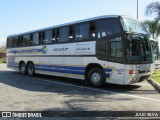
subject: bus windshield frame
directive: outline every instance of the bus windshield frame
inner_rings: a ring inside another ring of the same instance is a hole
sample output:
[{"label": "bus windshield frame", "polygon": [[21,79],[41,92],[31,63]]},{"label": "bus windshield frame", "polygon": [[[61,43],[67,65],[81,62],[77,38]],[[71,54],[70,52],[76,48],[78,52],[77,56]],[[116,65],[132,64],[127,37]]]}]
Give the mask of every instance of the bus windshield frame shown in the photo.
[{"label": "bus windshield frame", "polygon": [[144,25],[140,22],[136,20],[128,18],[123,18],[122,16],[122,20],[121,18],[123,28],[125,35],[125,41],[126,45],[125,49],[126,53],[126,63],[129,64],[145,64],[152,63],[153,61],[152,56],[151,43],[149,39],[149,35]]},{"label": "bus windshield frame", "polygon": [[122,17],[122,24],[124,31],[132,33],[139,33],[144,34],[148,34],[148,33],[143,23],[142,23],[138,21],[133,19],[125,18]]}]

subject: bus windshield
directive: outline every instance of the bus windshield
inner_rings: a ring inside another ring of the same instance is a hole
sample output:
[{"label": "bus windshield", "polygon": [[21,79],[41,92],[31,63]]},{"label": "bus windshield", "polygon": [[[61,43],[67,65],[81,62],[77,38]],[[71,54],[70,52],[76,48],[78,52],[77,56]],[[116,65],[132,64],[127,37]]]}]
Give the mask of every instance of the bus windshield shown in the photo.
[{"label": "bus windshield", "polygon": [[124,31],[138,33],[144,34],[148,34],[146,29],[144,25],[140,22],[135,20],[124,18],[122,18]]},{"label": "bus windshield", "polygon": [[137,63],[135,64],[142,63],[150,63],[152,62],[152,58],[151,47],[150,42],[148,38],[148,37],[145,36],[141,34],[129,34],[129,38],[128,36],[126,40],[127,45],[126,43],[127,50],[126,48],[127,52],[127,60],[129,64],[133,64]]}]

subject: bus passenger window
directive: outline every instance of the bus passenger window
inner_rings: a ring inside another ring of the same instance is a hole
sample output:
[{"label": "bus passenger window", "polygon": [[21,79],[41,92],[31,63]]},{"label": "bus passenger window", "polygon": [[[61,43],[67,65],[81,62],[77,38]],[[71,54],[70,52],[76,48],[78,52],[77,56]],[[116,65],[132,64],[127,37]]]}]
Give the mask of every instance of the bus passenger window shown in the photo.
[{"label": "bus passenger window", "polygon": [[75,31],[75,40],[78,41],[85,40],[89,39],[89,23],[85,23],[77,25],[76,24]]},{"label": "bus passenger window", "polygon": [[32,38],[31,45],[33,46],[38,45],[39,41],[39,33],[37,32],[38,33],[33,33],[33,40]]},{"label": "bus passenger window", "polygon": [[64,27],[59,29],[61,30],[59,31],[60,33],[59,32],[60,36],[60,41],[61,43],[66,42],[70,41],[69,40],[69,27]]},{"label": "bus passenger window", "polygon": [[122,32],[121,31],[121,29],[119,23],[117,19],[112,19],[114,20],[107,20],[108,27],[108,31],[109,35],[113,35],[114,34]]},{"label": "bus passenger window", "polygon": [[30,46],[30,35],[23,35],[21,38],[21,47]]},{"label": "bus passenger window", "polygon": [[49,30],[45,31],[45,39],[43,40],[43,44],[51,44],[52,42],[52,30]]},{"label": "bus passenger window", "polygon": [[12,40],[12,47],[18,47],[18,37],[13,37]]},{"label": "bus passenger window", "polygon": [[45,32],[43,31],[41,32],[39,32],[39,37],[38,44],[41,45],[43,44],[43,41],[45,41]]},{"label": "bus passenger window", "polygon": [[97,30],[98,38],[106,37],[108,35],[107,30],[106,20],[99,20],[97,23]]},{"label": "bus passenger window", "polygon": [[90,31],[89,32],[90,38],[95,38],[96,33],[96,29],[95,22],[91,22],[90,25]]},{"label": "bus passenger window", "polygon": [[18,46],[21,47],[22,47],[22,42],[21,44],[22,40],[22,36],[18,36]]},{"label": "bus passenger window", "polygon": [[116,34],[121,32],[121,29],[119,24],[118,19],[106,19],[102,20],[99,20],[97,23],[97,30],[98,38],[102,38],[110,35]]},{"label": "bus passenger window", "polygon": [[7,48],[12,48],[12,38],[7,38]]},{"label": "bus passenger window", "polygon": [[30,44],[32,47],[33,39],[33,34],[30,34]]},{"label": "bus passenger window", "polygon": [[56,35],[56,39],[58,43],[60,43],[59,38],[59,28],[57,28]]},{"label": "bus passenger window", "polygon": [[74,38],[74,31],[72,26],[70,26],[69,29],[69,41],[72,42]]},{"label": "bus passenger window", "polygon": [[52,43],[56,43],[56,30],[54,28],[52,31]]}]

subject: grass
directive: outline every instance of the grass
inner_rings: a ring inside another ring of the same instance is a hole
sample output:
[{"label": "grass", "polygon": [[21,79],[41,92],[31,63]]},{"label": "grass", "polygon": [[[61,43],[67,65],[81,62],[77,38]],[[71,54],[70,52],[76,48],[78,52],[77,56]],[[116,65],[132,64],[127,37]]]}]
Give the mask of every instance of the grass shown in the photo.
[{"label": "grass", "polygon": [[0,58],[0,63],[6,63],[6,58]]},{"label": "grass", "polygon": [[154,81],[160,85],[160,70],[155,70],[154,74],[150,77],[154,80]]}]

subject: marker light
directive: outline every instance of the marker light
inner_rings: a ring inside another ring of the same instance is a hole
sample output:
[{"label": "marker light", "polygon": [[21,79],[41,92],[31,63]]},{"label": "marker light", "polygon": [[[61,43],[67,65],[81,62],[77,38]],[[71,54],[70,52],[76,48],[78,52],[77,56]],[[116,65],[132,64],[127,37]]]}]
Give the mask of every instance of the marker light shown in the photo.
[{"label": "marker light", "polygon": [[129,74],[138,74],[139,72],[139,70],[129,70]]}]

